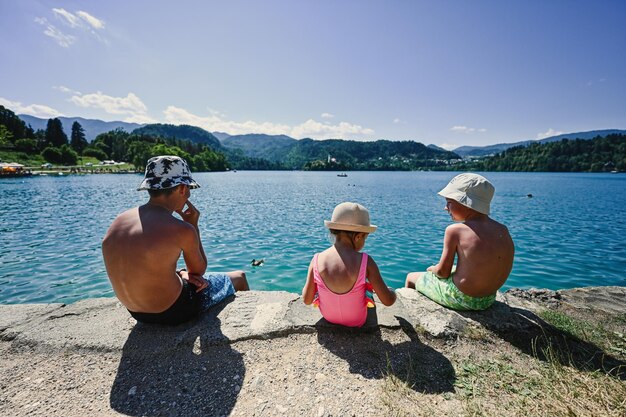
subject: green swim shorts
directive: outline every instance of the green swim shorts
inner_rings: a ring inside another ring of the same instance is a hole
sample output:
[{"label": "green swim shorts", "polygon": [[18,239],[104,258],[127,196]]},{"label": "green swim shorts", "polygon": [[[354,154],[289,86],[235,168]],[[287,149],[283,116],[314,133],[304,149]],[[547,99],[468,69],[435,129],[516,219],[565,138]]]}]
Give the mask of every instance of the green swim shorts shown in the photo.
[{"label": "green swim shorts", "polygon": [[457,310],[485,310],[494,303],[496,296],[495,294],[483,297],[472,297],[461,292],[455,285],[453,281],[453,272],[449,278],[441,279],[431,272],[427,271],[419,278],[415,284],[416,290],[437,303],[446,307]]}]

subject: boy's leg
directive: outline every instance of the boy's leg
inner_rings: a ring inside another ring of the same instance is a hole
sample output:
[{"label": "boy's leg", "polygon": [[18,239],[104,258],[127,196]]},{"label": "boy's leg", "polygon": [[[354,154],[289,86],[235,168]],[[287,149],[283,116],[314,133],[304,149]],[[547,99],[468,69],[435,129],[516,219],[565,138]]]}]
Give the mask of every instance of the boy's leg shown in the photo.
[{"label": "boy's leg", "polygon": [[415,285],[416,283],[421,277],[424,273],[422,272],[414,272],[407,274],[407,276],[405,282],[405,287],[415,289]]},{"label": "boy's leg", "polygon": [[247,280],[246,275],[244,271],[239,270],[235,271],[228,272],[225,274],[229,276],[236,291],[247,291],[250,289]]}]

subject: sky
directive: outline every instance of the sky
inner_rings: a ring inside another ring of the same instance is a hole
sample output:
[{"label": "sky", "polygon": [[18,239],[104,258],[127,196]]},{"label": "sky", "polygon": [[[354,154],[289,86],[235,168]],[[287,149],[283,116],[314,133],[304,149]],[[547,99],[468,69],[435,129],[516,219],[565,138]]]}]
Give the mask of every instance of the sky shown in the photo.
[{"label": "sky", "polygon": [[295,138],[370,140],[413,140],[450,149],[463,145],[482,146],[599,129],[626,129],[626,1],[597,0],[423,1],[314,0],[258,1],[173,1],[147,0],[67,1],[0,0],[0,104],[17,113],[46,118],[61,116],[144,123],[188,124],[233,135],[249,133],[285,134]]}]

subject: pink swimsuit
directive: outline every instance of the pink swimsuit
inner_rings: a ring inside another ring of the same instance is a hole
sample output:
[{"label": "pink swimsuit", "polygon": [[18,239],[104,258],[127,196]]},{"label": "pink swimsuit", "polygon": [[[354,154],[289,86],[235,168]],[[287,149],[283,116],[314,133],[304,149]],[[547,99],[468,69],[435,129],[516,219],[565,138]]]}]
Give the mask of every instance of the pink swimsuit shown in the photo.
[{"label": "pink swimsuit", "polygon": [[374,302],[366,297],[366,290],[371,290],[371,285],[366,280],[366,274],[368,259],[368,255],[363,253],[358,277],[353,287],[348,293],[342,294],[337,294],[331,291],[325,284],[319,273],[317,262],[318,254],[315,253],[313,263],[314,281],[317,287],[317,297],[316,302],[319,306],[321,313],[326,320],[333,323],[351,327],[360,327],[365,323],[367,316],[367,312],[368,302]]}]

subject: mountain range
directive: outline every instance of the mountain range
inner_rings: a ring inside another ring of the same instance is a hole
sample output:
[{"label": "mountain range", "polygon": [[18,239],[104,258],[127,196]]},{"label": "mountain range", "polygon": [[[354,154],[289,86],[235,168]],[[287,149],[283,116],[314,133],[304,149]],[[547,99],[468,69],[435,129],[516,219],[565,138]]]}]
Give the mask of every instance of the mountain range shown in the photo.
[{"label": "mountain range", "polygon": [[[248,134],[240,135],[233,135],[223,132],[209,132],[198,127],[184,125],[180,126],[157,124],[148,125],[118,121],[107,122],[96,119],[86,119],[79,117],[59,117],[62,123],[64,131],[69,137],[71,133],[71,127],[74,121],[79,122],[85,131],[86,139],[91,142],[98,135],[116,129],[143,134],[149,134],[175,137],[205,144],[216,150],[222,147],[226,150],[240,150],[246,157],[259,158],[275,161],[282,159],[298,144],[303,145],[308,144],[309,149],[313,145],[319,152],[323,152],[325,147],[314,142],[339,144],[335,140],[315,141],[311,139],[304,139],[298,140],[285,135]],[[598,136],[604,137],[610,134],[626,134],[626,130],[606,129],[562,134],[538,140],[529,140],[483,146],[460,146],[451,151],[464,158],[481,157],[495,154],[516,146],[526,146],[532,143],[548,143],[568,139],[591,139]],[[48,119],[39,118],[22,114],[17,116],[35,130],[46,129]],[[448,152],[432,143],[426,147],[435,152]],[[351,143],[361,143],[354,141],[343,141]]]},{"label": "mountain range", "polygon": [[570,133],[553,136],[539,140],[528,140],[511,143],[503,143],[479,147],[480,146],[462,146],[455,149],[452,151],[465,158],[478,157],[482,157],[496,154],[512,147],[521,146],[526,146],[532,143],[537,143],[541,144],[559,141],[565,139],[582,139],[587,140],[592,139],[598,136],[603,137],[613,134],[625,134],[626,130],[610,129],[605,130],[597,130],[591,131]]},{"label": "mountain range", "polygon": [[[101,133],[105,133],[118,128],[130,132],[145,125],[142,124],[132,123],[117,121],[112,121],[108,122],[96,119],[86,119],[79,117],[58,117],[62,124],[64,131],[69,138],[71,135],[71,129],[72,125],[75,121],[79,122],[84,130],[86,139],[90,142]],[[18,115],[18,117],[35,130],[46,130],[48,119],[45,119],[23,114]]]}]

